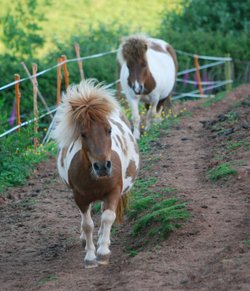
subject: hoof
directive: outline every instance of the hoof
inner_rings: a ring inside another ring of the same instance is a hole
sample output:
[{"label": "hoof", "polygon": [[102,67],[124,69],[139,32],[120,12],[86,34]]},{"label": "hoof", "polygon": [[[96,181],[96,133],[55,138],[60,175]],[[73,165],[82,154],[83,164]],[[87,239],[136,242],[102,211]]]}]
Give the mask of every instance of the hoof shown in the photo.
[{"label": "hoof", "polygon": [[109,254],[103,255],[97,254],[97,258],[98,264],[102,265],[106,265],[109,264],[110,252]]},{"label": "hoof", "polygon": [[98,267],[98,263],[97,260],[91,260],[93,261],[88,260],[84,260],[84,268],[93,268]]}]

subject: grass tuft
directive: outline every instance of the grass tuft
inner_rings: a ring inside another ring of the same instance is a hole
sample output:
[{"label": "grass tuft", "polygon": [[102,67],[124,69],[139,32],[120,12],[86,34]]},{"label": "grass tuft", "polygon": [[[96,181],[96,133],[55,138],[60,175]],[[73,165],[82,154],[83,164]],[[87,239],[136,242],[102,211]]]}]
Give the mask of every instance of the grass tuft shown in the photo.
[{"label": "grass tuft", "polygon": [[166,237],[167,234],[176,228],[180,227],[180,222],[186,219],[190,216],[189,212],[185,208],[187,203],[178,203],[178,200],[176,198],[172,198],[158,203],[147,211],[151,212],[141,217],[133,227],[133,235],[137,235],[140,231],[144,229],[149,228],[148,235],[151,236],[157,234],[161,237]]},{"label": "grass tuft", "polygon": [[233,175],[237,174],[237,170],[232,167],[228,162],[224,163],[223,163],[212,169],[208,171],[208,178],[213,181],[216,181],[229,175]]}]

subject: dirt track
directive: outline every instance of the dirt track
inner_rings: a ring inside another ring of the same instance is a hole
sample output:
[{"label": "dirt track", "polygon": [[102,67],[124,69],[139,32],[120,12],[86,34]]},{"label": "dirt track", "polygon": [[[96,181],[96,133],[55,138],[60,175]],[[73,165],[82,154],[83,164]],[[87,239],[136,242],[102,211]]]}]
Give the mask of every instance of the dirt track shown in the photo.
[{"label": "dirt track", "polygon": [[[103,290],[167,290],[250,290],[250,246],[244,241],[250,239],[250,188],[249,184],[250,174],[250,149],[242,146],[228,156],[228,160],[243,161],[237,164],[238,174],[227,179],[214,183],[207,180],[206,171],[213,166],[215,153],[225,155],[224,149],[228,140],[243,140],[249,143],[250,119],[249,107],[238,107],[239,121],[228,134],[220,135],[212,130],[211,121],[217,121],[219,114],[223,116],[236,101],[243,101],[250,91],[249,84],[240,87],[220,102],[208,108],[201,107],[199,102],[191,102],[186,105],[193,115],[183,118],[178,126],[174,127],[170,133],[162,131],[160,140],[152,144],[153,150],[158,159],[151,169],[158,178],[155,188],[164,187],[172,187],[178,189],[178,196],[189,203],[192,218],[179,229],[158,245],[147,247],[135,257],[130,257],[123,247],[128,241],[129,221],[125,218],[124,222],[118,229],[111,245],[112,255],[110,264],[93,269],[82,269],[83,252],[79,240],[80,216],[71,195],[58,179],[54,159],[39,165],[34,174],[25,186],[9,189],[6,200],[0,206],[1,231],[0,246],[0,290],[12,291],[17,290]],[[145,156],[142,165],[141,175],[148,176],[146,166],[149,161]],[[99,217],[95,217],[95,225],[99,224]]]}]

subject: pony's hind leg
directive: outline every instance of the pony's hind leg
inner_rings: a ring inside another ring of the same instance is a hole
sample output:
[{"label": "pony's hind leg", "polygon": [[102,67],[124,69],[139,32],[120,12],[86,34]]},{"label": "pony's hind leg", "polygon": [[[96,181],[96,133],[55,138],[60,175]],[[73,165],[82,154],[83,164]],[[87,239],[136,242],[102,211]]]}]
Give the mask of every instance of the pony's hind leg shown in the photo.
[{"label": "pony's hind leg", "polygon": [[86,245],[85,247],[86,253],[84,260],[84,264],[85,268],[89,268],[98,266],[96,259],[95,250],[96,252],[95,246],[93,242],[93,235],[94,225],[93,221],[91,217],[91,206],[89,206],[87,211],[86,212],[82,214],[82,228],[85,235]]}]

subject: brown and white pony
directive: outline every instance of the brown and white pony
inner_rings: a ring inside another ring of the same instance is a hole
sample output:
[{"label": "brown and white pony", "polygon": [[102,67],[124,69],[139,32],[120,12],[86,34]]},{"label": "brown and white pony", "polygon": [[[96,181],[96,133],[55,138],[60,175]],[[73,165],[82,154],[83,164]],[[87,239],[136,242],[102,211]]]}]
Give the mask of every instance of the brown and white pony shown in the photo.
[{"label": "brown and white pony", "polygon": [[[81,240],[86,239],[86,255],[84,259],[84,263],[85,267],[94,267],[100,264],[108,264],[110,253],[109,247],[110,243],[110,231],[115,219],[119,220],[126,200],[125,194],[130,190],[137,175],[139,166],[139,155],[136,141],[132,134],[128,120],[123,114],[118,103],[114,98],[111,92],[102,85],[96,85],[93,80],[82,81],[79,85],[69,87],[56,114],[56,127],[52,137],[57,141],[59,148],[59,152],[57,164],[59,173],[63,181],[72,189],[75,201],[80,210],[81,216]],[[91,203],[98,200],[103,201],[103,209],[100,226],[97,253],[93,240],[93,233],[94,225],[91,215]]]},{"label": "brown and white pony", "polygon": [[169,44],[162,40],[158,39],[150,38],[140,35],[136,35],[125,38],[119,47],[117,57],[121,67],[120,74],[120,78],[121,86],[131,107],[134,130],[134,135],[137,140],[140,136],[140,126],[139,103],[141,100],[145,103],[148,110],[146,118],[146,122],[145,129],[148,129],[152,120],[159,121],[163,107],[164,100],[168,99],[169,106],[171,103],[171,95],[175,82],[177,74],[177,60],[175,51]]}]

